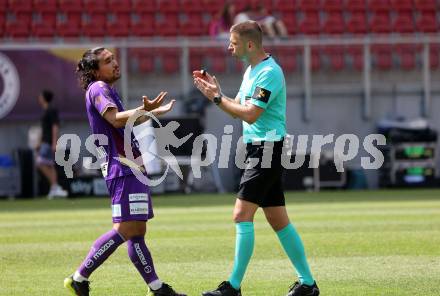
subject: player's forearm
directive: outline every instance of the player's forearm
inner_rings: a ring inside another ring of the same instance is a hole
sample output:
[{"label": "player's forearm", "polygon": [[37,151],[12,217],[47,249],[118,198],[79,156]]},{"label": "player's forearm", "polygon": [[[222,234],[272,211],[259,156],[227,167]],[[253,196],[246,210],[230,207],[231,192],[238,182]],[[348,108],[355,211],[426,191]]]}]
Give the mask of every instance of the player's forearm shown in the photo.
[{"label": "player's forearm", "polygon": [[235,118],[238,118],[250,124],[251,124],[255,121],[254,120],[250,111],[249,107],[246,105],[242,105],[236,102],[236,100],[229,98],[225,96],[222,96],[222,102],[218,105],[222,110],[230,115]]},{"label": "player's forearm", "polygon": [[52,145],[56,144],[58,139],[59,129],[58,124],[57,126],[56,124],[52,126]]},{"label": "player's forearm", "polygon": [[[116,112],[114,120],[112,123],[113,126],[117,128],[121,128],[125,126],[130,117],[135,115],[137,113],[135,112],[144,111],[143,106],[140,106],[140,107],[120,112]],[[143,114],[137,118],[135,122],[135,125],[137,125],[147,121],[150,117],[144,114]]]}]

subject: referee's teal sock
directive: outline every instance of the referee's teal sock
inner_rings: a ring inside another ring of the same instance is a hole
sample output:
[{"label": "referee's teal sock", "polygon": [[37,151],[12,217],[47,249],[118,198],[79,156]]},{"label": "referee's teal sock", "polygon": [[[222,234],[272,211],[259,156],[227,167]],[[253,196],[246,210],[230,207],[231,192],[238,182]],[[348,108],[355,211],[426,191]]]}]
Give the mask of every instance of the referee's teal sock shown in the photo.
[{"label": "referee's teal sock", "polygon": [[254,227],[253,222],[241,222],[236,224],[236,243],[234,263],[233,270],[228,280],[233,288],[237,290],[240,288],[247,267],[253,252],[254,246]]},{"label": "referee's teal sock", "polygon": [[290,260],[294,266],[297,272],[299,280],[301,284],[313,285],[314,279],[312,275],[307,261],[303,244],[299,235],[293,225],[290,222],[286,227],[281,230],[277,232],[278,237],[282,245]]}]

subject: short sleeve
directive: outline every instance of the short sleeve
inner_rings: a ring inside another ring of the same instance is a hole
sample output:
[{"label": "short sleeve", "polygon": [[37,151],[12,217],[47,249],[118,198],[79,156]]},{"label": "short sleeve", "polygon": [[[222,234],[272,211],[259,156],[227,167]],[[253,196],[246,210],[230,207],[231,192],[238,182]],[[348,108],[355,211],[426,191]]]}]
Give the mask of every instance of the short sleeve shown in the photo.
[{"label": "short sleeve", "polygon": [[102,116],[105,112],[106,112],[108,108],[118,108],[111,97],[111,94],[109,86],[105,83],[100,81],[98,82],[93,84],[90,93],[90,97],[91,103]]},{"label": "short sleeve", "polygon": [[266,109],[271,100],[277,96],[279,92],[282,88],[283,80],[277,75],[276,71],[272,70],[268,70],[262,72],[257,79],[255,83],[255,88],[252,95],[250,102],[251,103],[263,109]]}]

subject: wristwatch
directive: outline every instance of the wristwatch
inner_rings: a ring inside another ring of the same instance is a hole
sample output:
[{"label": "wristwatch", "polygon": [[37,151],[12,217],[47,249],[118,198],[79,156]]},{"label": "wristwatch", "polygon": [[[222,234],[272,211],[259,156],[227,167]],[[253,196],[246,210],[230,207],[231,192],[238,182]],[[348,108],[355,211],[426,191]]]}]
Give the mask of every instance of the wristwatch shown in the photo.
[{"label": "wristwatch", "polygon": [[222,101],[222,95],[218,95],[213,98],[213,102],[217,105],[219,105]]}]

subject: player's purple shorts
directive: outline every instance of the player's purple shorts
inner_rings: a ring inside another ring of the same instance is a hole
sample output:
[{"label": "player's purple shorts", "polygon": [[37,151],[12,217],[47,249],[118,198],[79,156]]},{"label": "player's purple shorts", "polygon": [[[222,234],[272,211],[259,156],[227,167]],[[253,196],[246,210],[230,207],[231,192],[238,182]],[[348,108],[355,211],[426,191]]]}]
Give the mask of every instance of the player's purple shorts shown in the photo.
[{"label": "player's purple shorts", "polygon": [[125,176],[119,177],[106,181],[109,192],[112,199],[112,217],[113,223],[119,223],[125,221],[134,221],[132,220],[146,221],[154,217],[150,192],[149,187],[141,182],[133,175],[127,175]]}]

